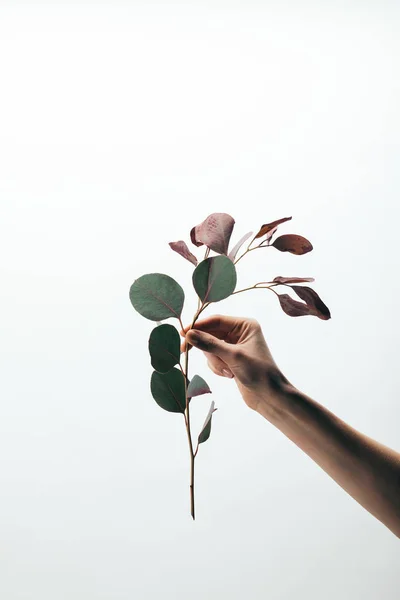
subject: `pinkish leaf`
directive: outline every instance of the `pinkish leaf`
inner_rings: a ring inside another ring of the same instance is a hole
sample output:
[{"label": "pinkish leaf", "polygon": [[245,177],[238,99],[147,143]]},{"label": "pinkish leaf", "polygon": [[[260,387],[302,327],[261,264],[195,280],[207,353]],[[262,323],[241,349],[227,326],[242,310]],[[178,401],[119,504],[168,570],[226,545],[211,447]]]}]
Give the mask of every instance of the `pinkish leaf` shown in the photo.
[{"label": "pinkish leaf", "polygon": [[311,251],[313,248],[312,244],[305,238],[299,235],[287,234],[289,235],[283,235],[277,238],[272,244],[275,248],[283,252],[289,252],[297,255],[301,255]]},{"label": "pinkish leaf", "polygon": [[292,219],[292,217],[288,217],[286,218],[282,218],[267,224],[262,225],[259,231],[255,237],[255,239],[259,238],[271,231],[272,229],[276,228],[279,224],[283,223]]},{"label": "pinkish leaf", "polygon": [[182,240],[175,242],[170,242],[169,245],[172,249],[189,261],[196,266],[197,266],[198,262],[197,258],[192,254],[187,246],[187,244]]},{"label": "pinkish leaf", "polygon": [[266,241],[268,246],[270,242],[270,240],[276,231],[277,231],[278,227],[275,227],[275,228],[268,232],[266,235],[265,239],[262,243],[263,245]]},{"label": "pinkish leaf", "polygon": [[283,284],[298,283],[307,282],[311,282],[315,281],[314,278],[308,278],[290,277],[286,277],[278,276],[273,279],[273,282],[275,282]]},{"label": "pinkish leaf", "polygon": [[253,232],[248,232],[241,238],[229,253],[227,257],[234,261],[237,253],[244,242],[251,236]]},{"label": "pinkish leaf", "polygon": [[229,243],[235,221],[228,213],[212,213],[200,224],[194,227],[190,232],[191,240],[196,246],[200,246],[204,244],[212,250],[219,254],[227,255]]},{"label": "pinkish leaf", "polygon": [[190,232],[190,236],[192,243],[198,247],[202,246],[203,244],[203,242],[199,242],[196,238],[196,230],[198,226],[194,227],[193,227]]},{"label": "pinkish leaf", "polygon": [[294,285],[295,286],[290,286],[295,292],[313,311],[315,315],[324,320],[327,320],[331,318],[330,312],[328,308],[324,303],[316,292],[311,288],[306,286],[302,286]]}]

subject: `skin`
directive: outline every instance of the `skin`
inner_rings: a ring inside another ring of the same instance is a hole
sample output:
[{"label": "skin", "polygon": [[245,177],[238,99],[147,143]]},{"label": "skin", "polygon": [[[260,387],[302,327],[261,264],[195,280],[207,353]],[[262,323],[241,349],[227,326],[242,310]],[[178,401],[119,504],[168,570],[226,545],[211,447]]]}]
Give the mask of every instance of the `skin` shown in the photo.
[{"label": "skin", "polygon": [[311,458],[354,499],[400,538],[400,454],[354,429],[323,406],[296,388],[283,374],[273,359],[259,324],[255,319],[214,315],[196,322],[193,329],[188,326],[179,333],[185,338],[181,346],[181,352],[185,351],[187,343],[203,351],[207,359],[209,368],[217,375],[233,378],[247,406],[258,413],[275,426]]}]

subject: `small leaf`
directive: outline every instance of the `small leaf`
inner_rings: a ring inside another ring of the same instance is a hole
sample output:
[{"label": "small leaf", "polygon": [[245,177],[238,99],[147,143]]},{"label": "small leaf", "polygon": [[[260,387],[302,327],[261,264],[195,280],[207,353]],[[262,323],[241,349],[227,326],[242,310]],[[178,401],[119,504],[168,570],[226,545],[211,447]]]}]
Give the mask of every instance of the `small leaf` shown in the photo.
[{"label": "small leaf", "polygon": [[265,245],[270,245],[270,241],[276,231],[277,231],[278,227],[275,227],[275,228],[268,232],[266,235],[265,239],[262,243],[263,245],[266,241],[268,243]]},{"label": "small leaf", "polygon": [[214,408],[215,405],[214,400],[211,404],[210,409],[208,413],[205,421],[201,431],[198,437],[198,442],[199,444],[204,442],[207,441],[210,435],[211,429],[212,414],[218,409]]},{"label": "small leaf", "polygon": [[313,248],[312,244],[305,238],[298,235],[289,234],[278,237],[273,243],[272,246],[279,250],[283,252],[289,252],[297,255],[301,255],[311,251]]},{"label": "small leaf", "polygon": [[312,288],[305,286],[290,286],[295,292],[307,305],[313,309],[315,315],[324,320],[328,320],[332,317],[328,308],[324,303],[316,292]]},{"label": "small leaf", "polygon": [[154,369],[161,373],[166,373],[175,365],[180,362],[180,338],[179,333],[176,328],[169,324],[162,324],[152,330],[150,336],[148,345],[151,358],[151,363]]},{"label": "small leaf", "polygon": [[253,232],[248,232],[241,238],[229,253],[227,257],[234,261],[237,254],[237,253],[244,242],[251,236]]},{"label": "small leaf", "polygon": [[180,413],[184,413],[186,407],[185,384],[182,372],[175,367],[168,372],[164,374],[153,371],[151,378],[151,392],[154,399],[160,407],[170,412]]},{"label": "small leaf", "polygon": [[267,224],[262,225],[259,231],[255,237],[255,239],[259,238],[266,234],[277,227],[278,225],[283,223],[292,219],[292,217],[288,217],[286,218],[282,218]]},{"label": "small leaf", "polygon": [[133,306],[137,312],[149,320],[158,321],[171,317],[180,318],[182,312],[184,300],[184,292],[182,288],[174,279],[167,275],[158,273],[150,273],[142,276],[135,280],[130,289],[130,299]]},{"label": "small leaf", "polygon": [[311,282],[315,281],[314,278],[308,278],[290,277],[286,277],[278,276],[273,279],[273,282],[275,282],[283,284],[298,283],[307,282]]},{"label": "small leaf", "polygon": [[281,307],[285,313],[292,317],[295,317],[314,314],[313,313],[312,309],[306,304],[295,300],[287,294],[278,294]]},{"label": "small leaf", "polygon": [[236,269],[232,261],[226,256],[220,255],[203,260],[195,269],[193,273],[192,279],[195,290],[200,298],[204,302],[217,302],[230,296],[236,287],[237,279]]},{"label": "small leaf", "polygon": [[207,393],[212,393],[208,385],[203,378],[198,375],[194,375],[188,387],[187,394],[189,398]]},{"label": "small leaf", "polygon": [[175,242],[170,242],[169,245],[173,250],[182,256],[196,266],[198,264],[198,260],[194,254],[190,252],[189,248],[188,248],[186,243],[182,240]]},{"label": "small leaf", "polygon": [[212,250],[219,254],[227,255],[229,243],[235,221],[228,213],[212,213],[200,224],[191,229],[190,235],[191,240],[196,246],[200,246],[204,244]]}]

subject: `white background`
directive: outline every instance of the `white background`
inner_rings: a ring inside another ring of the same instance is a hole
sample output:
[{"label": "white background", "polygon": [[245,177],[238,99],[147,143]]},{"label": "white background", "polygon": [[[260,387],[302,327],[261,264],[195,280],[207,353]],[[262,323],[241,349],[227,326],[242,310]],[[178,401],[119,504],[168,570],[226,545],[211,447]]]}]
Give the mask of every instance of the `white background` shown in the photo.
[{"label": "white background", "polygon": [[[198,454],[196,488],[197,520],[189,515],[189,456],[182,416],[162,411],[151,398],[148,338],[154,323],[141,317],[129,304],[129,287],[136,278],[148,272],[165,272],[179,281],[186,293],[183,321],[189,324],[197,304],[191,281],[192,265],[170,250],[168,241],[189,240],[189,230],[212,212],[228,212],[237,220],[231,242],[268,221],[293,215],[279,233],[298,233],[310,239],[315,251],[299,257],[269,249],[252,253],[238,264],[238,288],[279,275],[316,277],[313,286],[329,307],[333,317],[328,323],[312,317],[290,318],[282,312],[274,295],[264,290],[239,294],[204,312],[257,317],[276,361],[293,384],[366,434],[400,451],[399,344],[399,121],[400,14],[398,2],[252,2],[0,3],[0,366],[0,596],[6,600],[245,599],[302,600],[397,599],[400,558],[398,538],[362,508],[290,441],[244,404],[234,382],[212,374],[201,352],[193,350],[189,366],[209,382],[217,407],[212,434]],[[196,400],[194,428],[202,423],[211,400],[209,394]],[[204,251],[189,244],[200,260]]]}]

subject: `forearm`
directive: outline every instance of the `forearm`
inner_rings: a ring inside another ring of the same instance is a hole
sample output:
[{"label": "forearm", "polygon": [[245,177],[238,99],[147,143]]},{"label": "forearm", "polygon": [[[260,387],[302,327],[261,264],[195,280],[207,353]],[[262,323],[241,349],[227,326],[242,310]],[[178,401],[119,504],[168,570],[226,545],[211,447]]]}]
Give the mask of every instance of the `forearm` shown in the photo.
[{"label": "forearm", "polygon": [[260,414],[274,425],[308,455],[360,504],[383,523],[396,535],[400,538],[400,454],[362,434],[347,424],[321,405],[289,384],[283,384],[281,392],[273,399],[269,397],[259,399],[257,410]]}]

